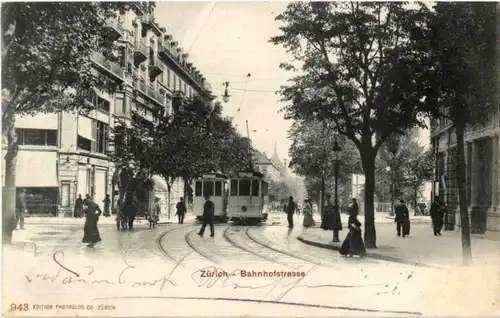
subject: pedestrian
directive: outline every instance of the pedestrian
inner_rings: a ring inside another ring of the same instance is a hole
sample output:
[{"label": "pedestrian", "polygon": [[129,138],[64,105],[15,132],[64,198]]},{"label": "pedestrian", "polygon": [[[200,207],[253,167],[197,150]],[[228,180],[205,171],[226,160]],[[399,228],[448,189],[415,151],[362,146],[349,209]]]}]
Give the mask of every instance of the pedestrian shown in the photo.
[{"label": "pedestrian", "polygon": [[78,197],[75,202],[74,209],[74,216],[75,218],[79,218],[83,217],[83,200],[81,196],[81,194],[79,194]]},{"label": "pedestrian", "polygon": [[357,218],[359,214],[359,207],[356,199],[354,198],[352,198],[352,202],[348,209],[349,217],[348,222],[348,228],[350,228],[350,224],[349,221],[352,219],[357,219]]},{"label": "pedestrian", "polygon": [[101,240],[97,225],[100,216],[102,212],[100,208],[97,203],[90,199],[87,199],[85,203],[85,209],[86,220],[84,226],[84,236],[81,243],[88,243],[87,247],[94,247],[96,243],[100,242]]},{"label": "pedestrian", "polygon": [[395,217],[394,221],[396,224],[397,231],[397,235],[400,236],[404,237],[408,234],[409,216],[409,211],[403,199],[402,198],[399,202],[394,205]]},{"label": "pedestrian", "polygon": [[213,202],[210,200],[210,196],[207,194],[204,195],[205,201],[203,209],[203,224],[200,230],[197,234],[203,237],[206,226],[209,225],[210,227],[211,235],[209,236],[214,237],[214,227],[213,223],[214,211],[215,207]]},{"label": "pedestrian", "polygon": [[443,225],[443,215],[441,205],[439,201],[439,197],[435,196],[430,208],[430,216],[432,221],[434,236],[440,235],[441,237],[441,229]]},{"label": "pedestrian", "polygon": [[108,194],[106,194],[105,199],[102,201],[103,205],[104,211],[103,215],[106,217],[110,217],[110,208],[111,202],[110,195]]},{"label": "pedestrian", "polygon": [[159,221],[159,216],[161,213],[161,209],[160,198],[155,197],[154,213],[155,222],[158,223]]},{"label": "pedestrian", "polygon": [[180,197],[180,201],[177,203],[176,208],[176,214],[178,217],[178,224],[183,224],[183,222],[186,212],[186,205],[185,205],[183,197]]},{"label": "pedestrian", "polygon": [[339,231],[342,230],[342,225],[339,207],[331,202],[331,195],[328,194],[326,197],[325,214],[326,214],[325,223],[325,228],[328,230],[333,230],[333,242],[340,242],[339,237]]},{"label": "pedestrian", "polygon": [[288,203],[287,203],[284,208],[286,215],[287,213],[288,228],[292,228],[294,227],[293,218],[295,212],[296,206],[294,200],[293,202],[294,198],[291,196],[290,195]]},{"label": "pedestrian", "polygon": [[355,215],[351,215],[348,222],[349,226],[349,232],[341,246],[339,253],[344,256],[351,256],[358,255],[361,257],[366,257],[366,249],[363,241],[362,236],[361,224]]},{"label": "pedestrian", "polygon": [[303,216],[304,214],[303,221],[303,225],[306,229],[307,228],[316,224],[313,217],[313,209],[311,200],[308,198],[304,201],[303,210]]},{"label": "pedestrian", "polygon": [[27,209],[25,199],[25,191],[24,189],[20,189],[16,199],[16,219],[15,228],[16,230],[19,223],[20,228],[18,229],[23,230],[24,228],[24,214],[27,213]]},{"label": "pedestrian", "polygon": [[133,192],[129,191],[125,194],[125,198],[123,206],[123,214],[128,224],[128,229],[133,229],[133,223],[136,216],[137,210],[138,204],[137,206],[137,201]]}]

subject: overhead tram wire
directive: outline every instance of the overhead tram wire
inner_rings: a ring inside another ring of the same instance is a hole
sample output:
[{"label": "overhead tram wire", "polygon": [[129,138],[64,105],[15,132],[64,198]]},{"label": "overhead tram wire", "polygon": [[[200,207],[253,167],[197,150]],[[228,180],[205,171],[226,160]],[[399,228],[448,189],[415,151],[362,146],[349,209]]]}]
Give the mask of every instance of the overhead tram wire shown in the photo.
[{"label": "overhead tram wire", "polygon": [[245,85],[245,90],[243,90],[243,94],[240,104],[239,109],[238,107],[237,112],[241,111],[241,109],[243,105],[243,103],[245,99],[246,91],[247,91],[246,89],[248,86],[249,81],[251,77],[251,73],[248,73],[247,76],[247,81]]},{"label": "overhead tram wire", "polygon": [[209,13],[207,17],[203,23],[202,26],[196,35],[194,39],[186,51],[188,54],[191,48],[194,44],[198,38],[199,36],[206,26],[214,10],[218,3],[216,2],[214,2],[210,12]]}]

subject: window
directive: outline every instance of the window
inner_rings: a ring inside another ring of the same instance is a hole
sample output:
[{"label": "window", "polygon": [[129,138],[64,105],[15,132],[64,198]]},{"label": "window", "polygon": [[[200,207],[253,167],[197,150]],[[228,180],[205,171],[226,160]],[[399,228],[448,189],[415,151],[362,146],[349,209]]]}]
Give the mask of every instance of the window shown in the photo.
[{"label": "window", "polygon": [[247,180],[240,180],[239,183],[239,196],[250,196],[251,184],[251,180]]},{"label": "window", "polygon": [[238,180],[231,180],[230,189],[230,195],[233,196],[238,196]]},{"label": "window", "polygon": [[89,102],[97,109],[107,112],[109,112],[110,106],[110,102],[107,100],[99,96],[94,92],[90,98]]},{"label": "window", "polygon": [[80,149],[85,150],[90,152],[92,149],[92,144],[91,140],[85,138],[79,135],[78,134],[77,141],[77,145],[78,149]]},{"label": "window", "polygon": [[220,181],[216,181],[215,184],[215,192],[214,196],[222,196],[222,182]]},{"label": "window", "polygon": [[107,150],[108,136],[108,125],[102,122],[98,121],[96,123],[97,136],[96,141],[96,152],[104,154]]},{"label": "window", "polygon": [[18,138],[19,145],[26,145],[49,146],[57,146],[57,140],[58,142],[57,134],[57,130],[30,129],[25,129],[18,128],[16,131]]},{"label": "window", "polygon": [[184,81],[184,92],[187,96],[188,90],[187,89],[187,85]]},{"label": "window", "polygon": [[259,180],[252,180],[252,196],[259,196]]},{"label": "window", "polygon": [[167,81],[166,82],[168,87],[170,88],[171,86],[171,71],[168,69],[166,73],[167,79]]},{"label": "window", "polygon": [[200,197],[202,196],[202,183],[201,181],[197,181],[195,185],[195,196]]},{"label": "window", "polygon": [[262,182],[262,196],[268,196],[269,194],[269,189],[268,191],[269,186],[267,182]]},{"label": "window", "polygon": [[213,181],[205,181],[203,184],[203,193],[205,197],[205,195],[212,196],[214,195],[214,185]]},{"label": "window", "polygon": [[126,64],[126,49],[123,45],[122,47],[119,47],[117,51],[117,56],[120,67],[125,68]]},{"label": "window", "polygon": [[182,91],[182,82],[181,78],[178,78],[178,81],[179,91]]},{"label": "window", "polygon": [[122,94],[117,93],[116,95],[115,102],[115,112],[123,114],[125,113],[124,95]]},{"label": "window", "polygon": [[173,76],[173,91],[176,91],[177,89],[177,78],[175,74]]}]

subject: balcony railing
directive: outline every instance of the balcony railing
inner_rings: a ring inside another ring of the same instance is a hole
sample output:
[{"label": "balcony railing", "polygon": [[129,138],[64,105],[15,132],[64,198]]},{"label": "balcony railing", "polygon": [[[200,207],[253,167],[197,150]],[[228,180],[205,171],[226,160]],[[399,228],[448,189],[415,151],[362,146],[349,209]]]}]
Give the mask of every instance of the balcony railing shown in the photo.
[{"label": "balcony railing", "polygon": [[161,74],[163,73],[163,67],[160,63],[158,59],[155,57],[149,59],[149,69],[150,77],[155,78]]},{"label": "balcony railing", "polygon": [[147,85],[143,82],[139,81],[137,85],[137,89],[145,95],[149,97],[159,103],[163,105],[165,104],[165,98],[163,98],[157,89],[149,85]]},{"label": "balcony railing", "polygon": [[148,48],[144,40],[140,39],[135,41],[135,52],[134,56],[136,64],[139,64],[143,62],[147,59],[148,55]]},{"label": "balcony railing", "polygon": [[111,30],[112,30],[115,37],[115,38],[119,38],[123,35],[124,31],[123,22],[118,19],[108,19],[110,20],[106,21],[106,26]]},{"label": "balcony railing", "polygon": [[122,80],[124,79],[124,70],[122,67],[115,63],[107,59],[102,53],[98,52],[93,52],[92,57],[93,61],[97,64],[101,66],[103,68],[109,71],[109,72],[117,77]]}]

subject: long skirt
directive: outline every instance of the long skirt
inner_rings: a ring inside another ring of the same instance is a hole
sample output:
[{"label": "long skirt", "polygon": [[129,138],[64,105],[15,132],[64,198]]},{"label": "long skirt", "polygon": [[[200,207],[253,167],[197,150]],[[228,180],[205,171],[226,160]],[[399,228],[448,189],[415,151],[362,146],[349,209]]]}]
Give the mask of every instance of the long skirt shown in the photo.
[{"label": "long skirt", "polygon": [[91,215],[86,217],[86,220],[84,226],[84,236],[82,240],[83,243],[96,243],[101,241],[100,235],[97,226],[98,216],[96,215]]},{"label": "long skirt", "polygon": [[74,217],[78,218],[83,216],[83,208],[75,207],[74,210]]},{"label": "long skirt", "polygon": [[306,227],[314,226],[317,223],[314,220],[312,215],[310,214],[305,214],[303,220],[303,226]]},{"label": "long skirt", "polygon": [[321,228],[324,230],[332,230],[334,229],[333,224],[333,215],[328,213],[324,216],[321,224]]},{"label": "long skirt", "polygon": [[341,246],[339,253],[345,256],[349,255],[353,256],[354,255],[358,255],[362,257],[366,256],[366,250],[361,234],[361,230],[355,230],[351,229]]}]

